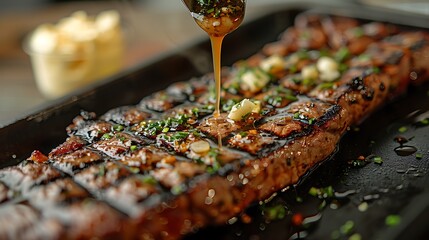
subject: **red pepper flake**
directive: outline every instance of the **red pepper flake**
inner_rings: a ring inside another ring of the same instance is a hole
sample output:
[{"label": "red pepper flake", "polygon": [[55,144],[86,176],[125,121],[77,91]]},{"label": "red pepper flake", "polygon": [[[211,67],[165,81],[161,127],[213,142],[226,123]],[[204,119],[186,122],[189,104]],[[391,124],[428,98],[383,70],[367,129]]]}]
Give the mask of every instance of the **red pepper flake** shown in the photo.
[{"label": "red pepper flake", "polygon": [[304,218],[302,214],[298,213],[295,214],[294,213],[291,219],[292,224],[295,226],[301,226],[303,222]]},{"label": "red pepper flake", "polygon": [[241,221],[246,224],[250,224],[252,222],[252,218],[248,215],[246,214],[242,214],[241,217]]},{"label": "red pepper flake", "polygon": [[30,160],[38,163],[43,163],[47,161],[48,159],[49,158],[38,150],[34,150],[31,154],[29,158],[26,160]]}]

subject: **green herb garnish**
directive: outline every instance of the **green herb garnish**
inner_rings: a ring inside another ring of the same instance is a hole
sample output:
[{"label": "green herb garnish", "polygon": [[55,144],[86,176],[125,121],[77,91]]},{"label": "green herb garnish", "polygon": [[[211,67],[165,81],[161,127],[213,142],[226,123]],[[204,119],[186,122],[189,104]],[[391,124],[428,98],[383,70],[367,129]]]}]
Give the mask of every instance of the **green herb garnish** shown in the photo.
[{"label": "green herb garnish", "polygon": [[416,153],[415,158],[418,159],[422,159],[423,158],[423,154],[421,153]]},{"label": "green herb garnish", "polygon": [[119,131],[117,132],[122,131],[124,130],[124,126],[117,124],[119,125],[115,125],[113,128],[114,131]]},{"label": "green herb garnish", "polygon": [[264,215],[267,219],[271,221],[275,220],[279,220],[284,219],[284,218],[286,215],[286,211],[285,207],[280,204],[270,207],[265,207],[264,210]]},{"label": "green herb garnish", "polygon": [[375,156],[374,158],[373,156],[373,162],[380,165],[383,163],[383,159],[379,156]]},{"label": "green herb garnish", "polygon": [[345,222],[340,228],[340,233],[344,234],[342,235],[347,235],[351,234],[354,229],[355,225],[353,221],[351,220],[349,220]]},{"label": "green herb garnish", "polygon": [[391,214],[392,215],[388,215],[385,219],[385,223],[386,225],[391,227],[400,224],[401,220],[401,217],[399,215]]},{"label": "green herb garnish", "polygon": [[137,146],[135,145],[131,145],[130,148],[131,151],[133,151],[137,150]]},{"label": "green herb garnish", "polygon": [[373,67],[372,70],[373,73],[377,74],[381,72],[380,68],[378,67]]},{"label": "green herb garnish", "polygon": [[184,185],[183,187],[180,183],[179,185],[176,185],[171,188],[171,193],[175,194],[173,195],[178,195],[184,192],[185,190]]},{"label": "green herb garnish", "polygon": [[319,86],[320,89],[324,90],[331,89],[335,86],[335,82],[323,82],[325,83],[321,83]]},{"label": "green herb garnish", "polygon": [[429,118],[425,118],[425,119],[419,121],[419,124],[424,125],[429,125]]},{"label": "green herb garnish", "polygon": [[337,61],[341,63],[342,62],[346,60],[350,55],[350,51],[345,47],[340,48],[336,53],[335,52],[334,59]]},{"label": "green herb garnish", "polygon": [[142,125],[143,129],[142,129],[144,134],[148,136],[154,136],[162,132],[165,133],[169,131],[176,131],[180,129],[184,129],[189,127],[188,120],[191,118],[187,115],[185,114],[181,114],[174,117],[175,118],[170,117],[164,120],[149,122]]},{"label": "green herb garnish", "polygon": [[106,170],[104,165],[102,165],[99,167],[98,176],[101,177],[105,176]]},{"label": "green herb garnish", "polygon": [[309,190],[309,194],[313,196],[317,197],[321,199],[331,198],[334,197],[334,190],[332,186],[328,186],[323,188],[319,188],[311,187]]},{"label": "green herb garnish", "polygon": [[400,133],[404,133],[409,129],[407,127],[403,126],[399,128],[398,131]]},{"label": "green herb garnish", "polygon": [[355,37],[359,37],[358,38],[363,36],[364,35],[364,31],[362,27],[357,27],[353,29],[353,33]]},{"label": "green herb garnish", "polygon": [[142,178],[142,182],[148,184],[153,185],[157,184],[157,180],[153,177],[151,176],[145,176]]},{"label": "green herb garnish", "polygon": [[101,139],[103,140],[107,140],[112,138],[113,136],[114,135],[110,133],[106,133],[102,135]]}]

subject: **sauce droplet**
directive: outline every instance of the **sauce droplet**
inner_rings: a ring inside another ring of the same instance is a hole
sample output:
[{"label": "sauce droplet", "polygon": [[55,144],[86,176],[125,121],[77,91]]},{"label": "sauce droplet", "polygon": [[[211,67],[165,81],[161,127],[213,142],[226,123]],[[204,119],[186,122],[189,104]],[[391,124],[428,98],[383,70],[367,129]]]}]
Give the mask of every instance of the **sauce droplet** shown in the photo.
[{"label": "sauce droplet", "polygon": [[408,156],[414,154],[416,151],[417,153],[417,148],[413,146],[402,145],[400,146],[395,148],[394,150],[397,155],[402,156]]}]

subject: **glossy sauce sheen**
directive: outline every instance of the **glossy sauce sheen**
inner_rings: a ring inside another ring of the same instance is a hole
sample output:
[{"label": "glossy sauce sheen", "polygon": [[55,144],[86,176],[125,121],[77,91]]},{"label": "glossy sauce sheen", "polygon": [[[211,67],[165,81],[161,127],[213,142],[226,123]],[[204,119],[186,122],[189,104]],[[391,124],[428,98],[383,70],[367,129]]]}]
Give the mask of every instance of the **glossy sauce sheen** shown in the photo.
[{"label": "glossy sauce sheen", "polygon": [[244,18],[245,8],[245,0],[228,0],[219,2],[215,1],[211,4],[206,4],[202,5],[199,1],[193,1],[190,9],[196,22],[203,30],[207,32],[210,37],[212,46],[213,64],[216,90],[216,102],[214,116],[218,117],[220,113],[220,101],[221,79],[221,48],[224,37],[231,32],[238,28]]}]

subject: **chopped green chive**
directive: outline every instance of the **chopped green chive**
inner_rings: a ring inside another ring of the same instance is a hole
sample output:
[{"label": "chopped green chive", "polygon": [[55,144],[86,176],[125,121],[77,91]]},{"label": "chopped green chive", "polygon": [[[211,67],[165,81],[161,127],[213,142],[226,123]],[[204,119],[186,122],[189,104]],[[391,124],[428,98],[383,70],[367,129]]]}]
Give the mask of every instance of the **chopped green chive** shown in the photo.
[{"label": "chopped green chive", "polygon": [[361,240],[362,238],[362,237],[359,233],[355,233],[349,237],[348,240]]},{"label": "chopped green chive", "polygon": [[264,209],[264,214],[266,218],[272,221],[273,220],[279,220],[284,219],[284,218],[286,215],[286,211],[285,207],[279,204],[275,206],[267,208]]},{"label": "chopped green chive", "polygon": [[131,167],[129,168],[132,173],[136,174],[140,172],[140,169],[137,167]]},{"label": "chopped green chive", "polygon": [[373,67],[372,70],[373,73],[377,74],[381,72],[380,68],[378,67]]},{"label": "chopped green chive", "polygon": [[422,120],[419,122],[423,125],[429,125],[429,118],[427,118]]},{"label": "chopped green chive", "polygon": [[416,159],[422,159],[423,158],[423,154],[421,153],[416,153],[416,156],[415,154]]},{"label": "chopped green chive", "polygon": [[112,138],[114,136],[110,133],[107,133],[103,134],[104,135],[100,138],[103,140],[107,140]]},{"label": "chopped green chive", "polygon": [[120,125],[116,125],[112,128],[116,131],[123,131],[124,130],[124,126]]},{"label": "chopped green chive", "polygon": [[312,187],[310,188],[308,193],[313,196],[317,196],[318,194],[318,189],[314,187]]},{"label": "chopped green chive", "polygon": [[358,37],[362,37],[364,35],[364,31],[362,27],[357,27],[353,29],[354,36],[360,38]]},{"label": "chopped green chive", "polygon": [[380,156],[376,156],[373,158],[373,162],[377,164],[382,164],[383,162],[382,158]]},{"label": "chopped green chive", "polygon": [[294,73],[297,72],[298,69],[297,68],[295,65],[293,65],[289,67],[289,69],[290,73]]},{"label": "chopped green chive", "polygon": [[355,225],[353,221],[351,220],[349,220],[345,222],[340,228],[340,232],[345,235],[351,234],[354,229]]},{"label": "chopped green chive", "polygon": [[157,182],[155,178],[151,176],[145,176],[144,178],[143,176],[142,182],[145,183],[153,185],[155,185]]},{"label": "chopped green chive", "polygon": [[334,196],[334,190],[332,186],[328,186],[323,188],[319,188],[311,187],[309,190],[309,194],[311,195],[322,199],[323,198],[330,198]]},{"label": "chopped green chive", "polygon": [[339,62],[343,62],[345,60],[350,56],[350,53],[348,49],[349,48],[343,47],[341,48],[335,53],[334,58],[335,60]]},{"label": "chopped green chive", "polygon": [[325,83],[321,83],[319,86],[320,89],[324,90],[328,89],[332,89],[334,87],[335,83],[336,82],[323,82]]},{"label": "chopped green chive", "polygon": [[106,170],[104,165],[101,165],[99,169],[98,176],[103,177],[105,174]]},{"label": "chopped green chive", "polygon": [[185,190],[183,186],[179,184],[180,185],[176,185],[171,188],[171,192],[175,195],[177,195],[181,194]]},{"label": "chopped green chive", "polygon": [[409,129],[407,127],[403,126],[399,128],[398,130],[399,131],[397,132],[404,133]]},{"label": "chopped green chive", "polygon": [[399,215],[391,214],[392,215],[388,215],[385,219],[385,223],[386,225],[391,227],[400,224],[401,220],[401,217]]},{"label": "chopped green chive", "polygon": [[133,151],[137,150],[137,146],[135,145],[131,145],[130,148],[131,151]]}]

